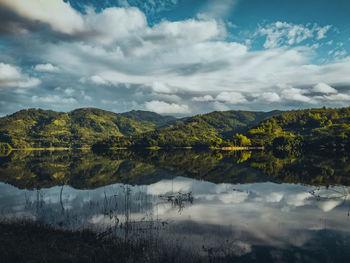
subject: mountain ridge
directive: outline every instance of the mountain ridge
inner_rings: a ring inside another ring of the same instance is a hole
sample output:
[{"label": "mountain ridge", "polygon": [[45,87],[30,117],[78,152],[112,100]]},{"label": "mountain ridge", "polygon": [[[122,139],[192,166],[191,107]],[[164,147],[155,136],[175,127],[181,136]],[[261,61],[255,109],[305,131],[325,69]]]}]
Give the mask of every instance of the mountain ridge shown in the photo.
[{"label": "mountain ridge", "polygon": [[[0,142],[5,142],[16,148],[47,147],[79,147],[90,146],[97,141],[110,136],[126,136],[153,130],[159,125],[149,121],[127,117],[120,114],[95,108],[81,108],[68,112],[58,112],[50,110],[36,109],[31,109],[21,110],[10,115],[0,118]],[[158,115],[158,119],[162,119],[162,115]]]},{"label": "mountain ridge", "polygon": [[[279,113],[279,111],[273,112],[227,111],[217,111],[210,113],[197,115],[180,119],[170,116],[164,116],[153,112],[145,111],[132,111],[121,113],[116,113],[96,108],[81,108],[73,110],[69,112],[57,112],[52,110],[32,109],[21,110],[10,115],[0,118],[0,142],[4,143],[8,143],[14,148],[33,148],[64,147],[73,148],[90,147],[99,141],[106,140],[112,137],[121,137],[140,136],[144,133],[154,132],[157,134],[165,129],[171,131],[179,129],[185,132],[184,136],[187,137],[187,132],[192,132],[194,128],[199,136],[206,136],[205,133],[209,131],[209,135],[216,138],[218,136],[224,139],[236,131],[246,130],[250,126],[257,125],[260,121],[273,114]],[[177,136],[182,136],[181,133]]]}]

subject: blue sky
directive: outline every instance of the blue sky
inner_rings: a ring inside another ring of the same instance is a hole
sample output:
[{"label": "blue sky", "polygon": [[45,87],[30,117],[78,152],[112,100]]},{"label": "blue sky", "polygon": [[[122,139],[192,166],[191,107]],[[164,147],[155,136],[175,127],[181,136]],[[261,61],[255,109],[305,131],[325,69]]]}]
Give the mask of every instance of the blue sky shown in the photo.
[{"label": "blue sky", "polygon": [[147,110],[179,116],[190,115],[218,110],[261,110],[348,106],[350,101],[350,25],[348,17],[350,10],[350,2],[343,0],[311,0],[307,1],[269,0],[95,0],[76,1],[48,0],[0,0],[0,117],[24,108],[40,108],[67,111],[82,107],[96,107],[117,112],[122,112],[134,109]]}]

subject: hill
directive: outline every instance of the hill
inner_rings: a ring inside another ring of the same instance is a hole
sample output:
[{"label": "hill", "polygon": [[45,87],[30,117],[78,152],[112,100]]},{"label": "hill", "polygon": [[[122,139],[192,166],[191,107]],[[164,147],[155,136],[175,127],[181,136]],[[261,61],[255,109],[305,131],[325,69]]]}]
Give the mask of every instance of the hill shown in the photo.
[{"label": "hill", "polygon": [[165,116],[149,111],[134,110],[127,112],[119,114],[121,115],[128,118],[132,118],[141,121],[147,121],[156,124],[157,128],[169,125],[174,123],[179,120],[178,119],[172,116]]},{"label": "hill", "polygon": [[155,122],[125,116],[111,112],[93,108],[83,108],[67,113],[48,110],[36,109],[22,110],[6,117],[0,118],[0,142],[4,143],[8,143],[15,148],[40,147],[79,147],[90,146],[97,141],[112,136],[128,136],[154,130],[159,124]]},{"label": "hill", "polygon": [[101,149],[113,147],[150,147],[154,146],[165,147],[184,147],[188,146],[195,147],[206,147],[218,144],[220,144],[223,140],[232,139],[235,133],[243,133],[260,122],[272,116],[280,113],[279,111],[263,112],[237,111],[216,111],[214,112],[187,118],[172,125],[141,134],[138,134],[126,137],[113,136],[96,144],[94,148],[97,149]]},{"label": "hill", "polygon": [[274,116],[264,121],[257,126],[249,130],[247,135],[251,140],[253,145],[262,145],[266,147],[271,147],[278,150],[291,151],[296,151],[301,150],[305,151],[324,150],[334,150],[344,152],[350,149],[350,107],[337,109],[327,108],[302,110],[285,112],[279,115]]}]

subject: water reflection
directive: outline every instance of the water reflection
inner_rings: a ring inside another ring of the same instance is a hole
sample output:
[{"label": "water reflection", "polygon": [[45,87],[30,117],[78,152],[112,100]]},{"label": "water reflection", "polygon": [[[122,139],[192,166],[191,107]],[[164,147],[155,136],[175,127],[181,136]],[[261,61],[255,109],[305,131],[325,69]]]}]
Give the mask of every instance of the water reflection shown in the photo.
[{"label": "water reflection", "polygon": [[89,151],[83,152],[66,151],[48,152],[43,151],[29,152],[22,151],[12,152],[8,157],[0,157],[0,181],[9,183],[20,188],[33,189],[46,188],[59,185],[68,185],[80,189],[91,189],[115,183],[140,184],[151,184],[166,178],[170,179],[177,176],[181,176],[218,183],[248,183],[259,182],[300,183],[314,185],[350,185],[350,162],[348,156],[335,157],[313,155],[276,157],[272,152],[255,151],[251,152],[229,152],[207,151],[201,152],[180,150],[167,152],[161,151],[132,152],[128,151],[117,151],[104,153],[100,156]]},{"label": "water reflection", "polygon": [[238,257],[256,257],[262,253],[268,258],[278,259],[281,254],[314,257],[313,252],[318,251],[326,260],[333,252],[328,249],[333,249],[347,258],[347,247],[350,241],[349,200],[350,191],[348,175],[349,167],[347,157],[342,157],[341,162],[319,156],[306,156],[297,158],[290,156],[279,158],[268,153],[259,152],[237,153],[178,151],[168,153],[162,152],[135,153],[124,151],[119,151],[100,156],[90,152],[33,152],[13,153],[0,160],[0,211],[1,219],[21,219],[40,220],[57,228],[72,229],[90,228],[98,231],[102,235],[115,234],[125,238],[136,238],[140,236],[156,236],[165,242],[176,244],[210,255],[232,253]]},{"label": "water reflection", "polygon": [[[140,152],[120,151],[114,152],[109,155],[98,155],[89,151],[85,152],[58,151],[54,152],[37,151],[32,152],[18,151],[5,158],[0,158],[0,181],[9,183],[21,188],[32,189],[45,188],[58,185],[70,185],[75,188],[84,189],[94,188],[119,182],[133,184],[150,184],[165,178],[172,178],[178,176],[185,176],[219,183],[224,182],[232,183],[245,181],[247,182],[268,181],[268,178],[258,171],[242,163],[240,154],[230,152],[222,153],[214,151],[199,152],[191,151],[178,151],[166,152],[156,151]],[[241,155],[246,159],[246,154]]]},{"label": "water reflection", "polygon": [[292,246],[301,247],[314,238],[318,231],[325,230],[337,231],[349,235],[348,198],[350,191],[350,187],[336,186],[329,188],[291,184],[259,183],[234,185],[230,184],[218,184],[181,177],[177,177],[171,180],[165,179],[153,184],[133,186],[119,183],[91,190],[77,190],[68,186],[37,190],[32,191],[19,189],[4,183],[0,184],[1,216],[7,218],[27,218],[44,221],[55,226],[73,229],[80,228],[92,228],[100,230],[111,229],[120,235],[131,234],[139,234],[140,229],[146,229],[150,222],[165,236],[185,240],[193,245],[193,240],[205,246],[211,247],[213,240],[222,240],[223,231],[227,241],[240,240],[239,247],[248,251],[254,246],[260,245],[278,247],[285,247]]}]

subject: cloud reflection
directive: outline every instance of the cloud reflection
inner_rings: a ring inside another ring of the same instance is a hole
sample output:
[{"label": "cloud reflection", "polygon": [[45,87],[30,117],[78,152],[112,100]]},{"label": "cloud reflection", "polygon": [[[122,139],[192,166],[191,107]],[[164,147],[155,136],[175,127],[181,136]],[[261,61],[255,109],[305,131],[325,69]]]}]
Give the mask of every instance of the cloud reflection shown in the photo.
[{"label": "cloud reflection", "polygon": [[[56,226],[63,226],[69,228],[80,228],[84,226],[95,227],[99,229],[126,221],[126,216],[133,222],[145,222],[151,220],[169,222],[171,226],[164,232],[175,231],[178,235],[192,239],[200,227],[207,234],[210,229],[222,229],[231,238],[250,241],[234,244],[238,251],[250,251],[250,245],[265,244],[284,247],[288,245],[301,246],[311,239],[315,230],[330,229],[348,233],[349,225],[346,215],[346,207],[341,205],[343,201],[337,193],[344,191],[344,187],[320,188],[315,190],[312,186],[289,184],[259,183],[237,185],[229,184],[217,184],[180,177],[170,180],[162,180],[151,185],[135,186],[116,184],[107,186],[92,190],[77,190],[68,186],[43,189],[36,191],[21,190],[1,182],[0,186],[1,216],[8,218],[12,216],[16,218],[23,217],[42,220]],[[180,193],[191,193],[194,199],[193,203],[185,202],[181,211],[171,202],[164,197],[168,195],[175,195]],[[322,200],[318,200],[313,194],[316,190],[322,196]],[[194,226],[190,228],[186,227],[190,221]],[[211,235],[218,237],[214,230]]]}]

